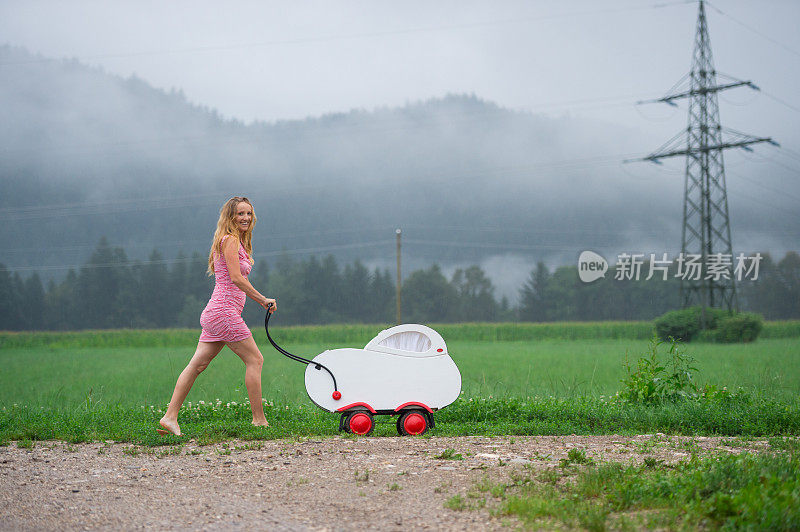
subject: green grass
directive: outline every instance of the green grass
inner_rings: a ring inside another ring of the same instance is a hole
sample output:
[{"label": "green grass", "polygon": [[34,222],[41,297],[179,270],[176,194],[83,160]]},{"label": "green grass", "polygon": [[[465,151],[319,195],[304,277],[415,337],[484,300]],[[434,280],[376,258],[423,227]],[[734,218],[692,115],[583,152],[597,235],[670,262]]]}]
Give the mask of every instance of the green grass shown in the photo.
[{"label": "green grass", "polygon": [[[626,354],[633,361],[648,350],[648,341],[631,339],[508,341],[448,341],[448,347],[462,374],[462,399],[436,415],[436,434],[540,434],[661,432],[695,434],[787,435],[800,434],[800,338],[775,338],[748,344],[688,344],[687,349],[699,370],[698,383],[745,390],[738,396],[650,406],[628,405],[613,397],[620,388]],[[0,353],[0,441],[55,438],[70,441],[109,439],[150,444],[172,441],[155,439],[152,430],[169,399],[178,374],[191,357],[193,346],[162,347],[158,336],[145,332],[128,347],[61,347],[43,340],[38,347],[3,348]],[[263,395],[272,405],[266,414],[274,426],[267,430],[250,428],[242,362],[226,348],[198,379],[187,400],[193,404],[180,414],[184,433],[214,442],[233,437],[252,439],[337,433],[338,417],[314,407],[308,398],[303,383],[304,367],[278,354],[271,346],[259,341],[264,356]],[[344,341],[332,343],[285,343],[288,351],[312,357],[326,349],[360,344]],[[375,435],[394,435],[394,426],[390,418],[380,418]]]},{"label": "green grass", "polygon": [[[477,323],[437,324],[431,325],[448,341],[535,341],[549,339],[559,340],[630,339],[647,340],[653,335],[653,323],[648,321],[606,322],[505,323]],[[47,332],[0,332],[0,349],[25,348],[60,348],[163,347],[190,347],[195,345],[200,332],[195,329],[175,329],[135,330],[118,330]],[[346,344],[353,347],[364,344],[390,324],[336,324],[319,326],[273,326],[272,335],[282,344]],[[800,338],[800,319],[766,322],[759,338]],[[263,327],[255,327],[251,330],[258,339],[264,336]]]},{"label": "green grass", "polygon": [[[486,399],[464,398],[436,414],[437,425],[432,434],[445,436],[482,435],[600,434],[607,433],[631,434],[656,433],[696,435],[707,434],[754,436],[783,436],[800,434],[800,401],[787,403],[756,396],[736,399],[687,401],[653,406],[627,404],[622,402],[588,397],[512,399]],[[214,443],[233,438],[253,440],[301,436],[336,435],[339,415],[326,412],[312,405],[266,402],[265,413],[272,426],[266,429],[251,427],[249,405],[245,402],[220,402],[186,404],[181,413],[180,421],[184,436],[163,438],[156,435],[154,429],[163,413],[159,407],[129,407],[91,403],[50,407],[11,406],[0,408],[0,441],[19,440],[62,440],[75,443],[84,441],[113,440],[149,445],[172,444],[196,438],[202,443]],[[378,416],[374,436],[396,436],[394,418]]]},{"label": "green grass", "polygon": [[[19,405],[40,406],[79,405],[87,401],[97,404],[135,407],[167,404],[178,374],[191,357],[192,348],[49,348],[5,349],[0,352],[0,406]],[[539,396],[573,397],[578,396],[609,396],[619,390],[626,353],[633,361],[649,348],[646,340],[547,340],[535,342],[449,342],[448,347],[462,374],[463,388],[466,397],[519,398]],[[772,398],[789,400],[800,394],[800,339],[771,339],[749,344],[688,344],[687,349],[699,370],[698,384],[711,384],[768,393]],[[244,367],[238,357],[225,348],[198,379],[188,399],[194,401],[244,401],[247,397],[243,382]],[[304,367],[278,354],[270,345],[260,344],[265,360],[263,372],[264,398],[287,404],[309,404],[303,381]],[[287,344],[289,351],[311,357],[326,349],[349,345],[341,342],[337,345],[309,344]]]},{"label": "green grass", "polygon": [[[793,452],[755,455],[748,454],[696,457],[675,465],[666,465],[652,461],[641,465],[601,464],[545,470],[537,475],[516,475],[510,483],[494,485],[490,482],[480,482],[475,488],[477,492],[488,493],[501,502],[494,512],[501,515],[516,515],[530,529],[577,528],[592,530],[621,529],[652,529],[797,530],[800,526],[800,476],[796,473],[800,467],[800,454]],[[448,501],[444,506],[463,511],[463,505],[455,505]]]}]

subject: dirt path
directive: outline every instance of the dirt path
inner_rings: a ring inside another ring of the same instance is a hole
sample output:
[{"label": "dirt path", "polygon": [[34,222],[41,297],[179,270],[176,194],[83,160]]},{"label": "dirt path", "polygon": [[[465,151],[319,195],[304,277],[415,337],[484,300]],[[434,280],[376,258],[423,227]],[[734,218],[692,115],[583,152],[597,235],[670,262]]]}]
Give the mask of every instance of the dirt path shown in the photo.
[{"label": "dirt path", "polygon": [[[512,471],[530,467],[538,469],[557,466],[571,448],[579,448],[596,461],[642,462],[647,456],[673,463],[695,452],[759,450],[768,447],[765,441],[746,441],[727,438],[690,438],[647,435],[630,438],[618,436],[407,438],[340,438],[246,442],[237,441],[202,447],[192,441],[180,447],[146,448],[110,442],[74,445],[58,442],[38,442],[30,450],[14,444],[0,448],[0,530],[152,529],[331,530],[396,530],[419,529],[450,530],[496,530],[517,524],[512,518],[491,516],[489,509],[456,511],[444,506],[456,494],[463,496],[486,476],[495,481],[507,481]],[[462,456],[462,460],[435,458],[448,449]]]}]

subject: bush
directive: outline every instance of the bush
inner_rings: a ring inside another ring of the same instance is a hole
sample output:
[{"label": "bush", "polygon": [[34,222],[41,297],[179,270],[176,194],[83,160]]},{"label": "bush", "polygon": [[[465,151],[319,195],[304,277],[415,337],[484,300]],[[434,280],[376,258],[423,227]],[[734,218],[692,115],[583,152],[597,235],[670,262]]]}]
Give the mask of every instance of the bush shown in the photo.
[{"label": "bush", "polygon": [[663,341],[668,341],[672,338],[686,342],[688,342],[695,338],[704,329],[716,329],[718,321],[730,315],[726,310],[711,308],[706,308],[705,319],[706,319],[705,328],[701,327],[702,317],[702,307],[692,307],[687,309],[672,311],[666,313],[655,320],[655,332],[659,339]]},{"label": "bush", "polygon": [[763,327],[763,321],[760,315],[749,313],[740,313],[734,314],[722,309],[706,308],[705,327],[701,326],[702,311],[701,307],[693,307],[686,309],[668,312],[655,320],[655,334],[661,341],[668,341],[674,339],[686,342],[696,339],[704,341],[727,343],[740,342],[750,342],[756,339]]},{"label": "bush", "polygon": [[694,360],[690,355],[686,354],[684,346],[674,338],[669,341],[670,346],[666,358],[659,353],[659,346],[665,343],[654,337],[650,341],[648,352],[638,359],[635,366],[631,365],[626,356],[624,367],[627,374],[622,380],[623,388],[618,394],[621,399],[629,403],[656,404],[669,400],[683,399],[697,395],[698,389],[694,383],[693,374],[699,371],[692,365]]},{"label": "bush", "polygon": [[718,322],[715,333],[715,341],[724,343],[745,342],[752,342],[757,338],[763,326],[762,318],[759,315],[751,313],[741,313],[731,316],[725,317]]}]

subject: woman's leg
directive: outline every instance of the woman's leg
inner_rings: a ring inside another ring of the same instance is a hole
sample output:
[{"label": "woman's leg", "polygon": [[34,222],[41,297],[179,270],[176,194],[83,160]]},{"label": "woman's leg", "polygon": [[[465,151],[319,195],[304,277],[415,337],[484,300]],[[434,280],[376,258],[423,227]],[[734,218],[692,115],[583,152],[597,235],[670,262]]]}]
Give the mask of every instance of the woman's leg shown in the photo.
[{"label": "woman's leg", "polygon": [[224,342],[199,342],[194,355],[186,367],[178,377],[173,394],[166,413],[160,421],[161,426],[177,436],[181,434],[179,426],[177,422],[178,413],[196,378],[208,365],[224,346]]},{"label": "woman's leg", "polygon": [[245,385],[247,390],[253,416],[253,425],[268,426],[263,410],[262,398],[261,377],[263,362],[263,357],[252,336],[244,340],[236,342],[230,342],[226,344],[244,361],[246,367],[245,374]]}]

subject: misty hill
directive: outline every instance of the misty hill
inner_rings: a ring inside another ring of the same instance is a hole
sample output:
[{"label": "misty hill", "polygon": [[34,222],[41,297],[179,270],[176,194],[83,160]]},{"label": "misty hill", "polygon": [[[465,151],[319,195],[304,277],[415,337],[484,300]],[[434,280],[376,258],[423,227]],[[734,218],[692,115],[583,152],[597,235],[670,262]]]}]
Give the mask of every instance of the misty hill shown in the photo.
[{"label": "misty hill", "polygon": [[2,260],[7,266],[38,268],[63,276],[65,266],[82,264],[103,234],[135,258],[144,258],[156,247],[169,259],[181,251],[206,253],[220,204],[234,194],[252,198],[259,218],[255,243],[257,255],[270,257],[280,252],[334,254],[346,261],[357,257],[376,266],[394,264],[394,228],[404,228],[404,262],[410,269],[435,261],[445,265],[480,263],[501,285],[500,276],[519,286],[537,259],[572,264],[582,249],[641,251],[673,250],[679,245],[682,178],[654,183],[620,171],[618,154],[630,152],[641,132],[624,130],[614,125],[512,111],[472,95],[451,95],[398,108],[358,110],[295,121],[247,124],[219,116],[214,110],[191,104],[179,90],[161,91],[136,78],[124,79],[73,61],[50,61],[14,47],[0,47],[0,207]]}]

